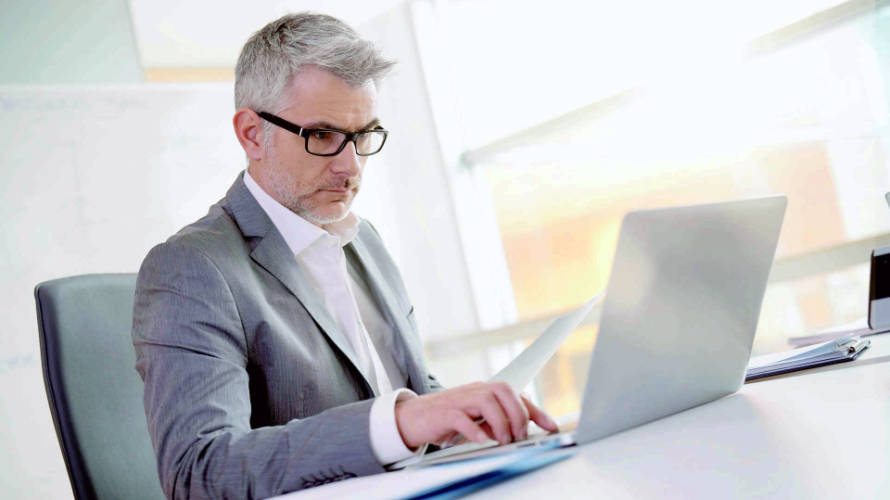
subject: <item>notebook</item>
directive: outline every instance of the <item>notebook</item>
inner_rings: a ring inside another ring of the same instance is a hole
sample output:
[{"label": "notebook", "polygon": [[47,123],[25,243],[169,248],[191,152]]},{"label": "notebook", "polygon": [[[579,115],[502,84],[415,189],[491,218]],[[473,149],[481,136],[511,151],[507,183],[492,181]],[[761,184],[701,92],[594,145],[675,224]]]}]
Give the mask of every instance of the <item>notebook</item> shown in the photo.
[{"label": "notebook", "polygon": [[630,212],[623,218],[612,268],[603,303],[598,334],[592,352],[576,430],[504,445],[466,443],[396,463],[391,468],[415,467],[557,441],[564,446],[587,443],[714,400],[736,391],[743,383],[769,272],[773,261],[787,201],[784,196]]}]

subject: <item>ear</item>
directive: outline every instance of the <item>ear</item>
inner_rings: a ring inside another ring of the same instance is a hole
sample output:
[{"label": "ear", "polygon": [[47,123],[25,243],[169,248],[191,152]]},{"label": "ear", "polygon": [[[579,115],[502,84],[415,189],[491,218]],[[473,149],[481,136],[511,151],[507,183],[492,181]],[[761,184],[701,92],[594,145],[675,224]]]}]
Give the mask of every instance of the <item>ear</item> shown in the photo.
[{"label": "ear", "polygon": [[258,160],[264,158],[264,151],[262,146],[263,136],[263,128],[261,123],[262,119],[252,110],[248,108],[242,108],[237,111],[233,118],[233,126],[238,140],[249,159]]}]

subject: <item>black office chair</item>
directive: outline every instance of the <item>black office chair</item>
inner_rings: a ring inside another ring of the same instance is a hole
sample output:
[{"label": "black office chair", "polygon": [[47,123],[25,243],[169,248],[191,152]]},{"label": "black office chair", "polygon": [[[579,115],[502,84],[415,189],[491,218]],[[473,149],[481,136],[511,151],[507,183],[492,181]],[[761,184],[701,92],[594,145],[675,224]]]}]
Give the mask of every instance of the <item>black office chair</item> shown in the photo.
[{"label": "black office chair", "polygon": [[98,274],[71,277],[44,282],[36,286],[35,293],[44,379],[51,412],[74,494],[77,499],[163,499],[142,403],[143,383],[134,368],[135,355],[130,336],[136,275],[132,274]]}]

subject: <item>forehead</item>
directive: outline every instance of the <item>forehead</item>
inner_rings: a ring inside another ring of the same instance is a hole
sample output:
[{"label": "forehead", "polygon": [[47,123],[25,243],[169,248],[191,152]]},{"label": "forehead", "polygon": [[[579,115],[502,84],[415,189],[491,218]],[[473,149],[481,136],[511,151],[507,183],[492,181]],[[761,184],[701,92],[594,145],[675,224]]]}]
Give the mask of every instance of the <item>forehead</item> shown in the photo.
[{"label": "forehead", "polygon": [[310,126],[314,123],[324,122],[348,130],[357,130],[377,118],[377,91],[375,85],[370,81],[356,88],[327,70],[311,66],[302,69],[292,78],[285,91],[286,108],[280,113],[285,117],[303,126]]}]

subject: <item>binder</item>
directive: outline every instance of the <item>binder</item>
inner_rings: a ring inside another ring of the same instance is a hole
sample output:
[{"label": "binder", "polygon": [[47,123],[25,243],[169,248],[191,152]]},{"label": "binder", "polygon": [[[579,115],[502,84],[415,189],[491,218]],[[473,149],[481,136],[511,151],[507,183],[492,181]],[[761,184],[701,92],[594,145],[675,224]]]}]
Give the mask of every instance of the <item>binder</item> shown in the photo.
[{"label": "binder", "polygon": [[780,353],[770,354],[753,358],[749,362],[746,377],[746,381],[779,374],[796,371],[819,366],[854,360],[869,346],[871,342],[858,336],[849,335],[839,339]]}]

